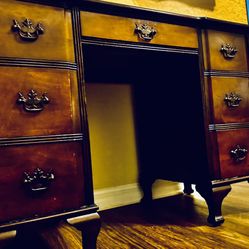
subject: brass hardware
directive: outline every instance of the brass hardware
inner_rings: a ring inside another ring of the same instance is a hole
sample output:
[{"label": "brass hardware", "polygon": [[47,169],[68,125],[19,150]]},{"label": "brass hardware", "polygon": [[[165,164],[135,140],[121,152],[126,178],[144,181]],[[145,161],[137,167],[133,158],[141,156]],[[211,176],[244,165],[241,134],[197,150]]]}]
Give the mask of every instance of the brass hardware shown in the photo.
[{"label": "brass hardware", "polygon": [[228,107],[238,107],[242,99],[238,94],[232,92],[229,94],[225,94],[225,96],[224,100]]},{"label": "brass hardware", "polygon": [[157,32],[155,28],[152,27],[145,23],[141,24],[137,24],[136,22],[135,26],[136,24],[135,32],[141,40],[147,41],[151,41]]},{"label": "brass hardware", "polygon": [[21,92],[18,93],[18,97],[17,102],[19,104],[23,104],[23,108],[28,112],[39,112],[43,110],[44,108],[44,104],[48,104],[50,100],[49,99],[46,95],[46,93],[43,93],[41,97],[42,98],[37,97],[37,93],[33,90],[29,90],[31,91],[28,94],[28,98],[25,98]]},{"label": "brass hardware", "polygon": [[246,158],[248,150],[245,148],[241,148],[240,145],[237,145],[235,148],[230,151],[230,153],[233,159],[237,162],[244,160]]},{"label": "brass hardware", "polygon": [[34,27],[31,20],[26,18],[22,23],[20,23],[16,20],[13,20],[12,31],[17,32],[22,40],[29,41],[34,41],[38,39],[39,35],[44,33],[44,29],[41,23],[39,23]]},{"label": "brass hardware", "polygon": [[237,47],[234,47],[229,44],[222,44],[221,47],[220,52],[223,54],[224,58],[229,59],[230,59],[234,58],[236,54],[239,51],[235,48]]},{"label": "brass hardware", "polygon": [[33,172],[34,173],[30,174],[26,172],[24,172],[24,177],[23,182],[28,189],[29,190],[33,192],[42,192],[48,189],[49,186],[52,180],[53,181],[55,179],[55,175],[50,171],[51,172],[46,173],[41,169],[40,168],[36,168]]}]

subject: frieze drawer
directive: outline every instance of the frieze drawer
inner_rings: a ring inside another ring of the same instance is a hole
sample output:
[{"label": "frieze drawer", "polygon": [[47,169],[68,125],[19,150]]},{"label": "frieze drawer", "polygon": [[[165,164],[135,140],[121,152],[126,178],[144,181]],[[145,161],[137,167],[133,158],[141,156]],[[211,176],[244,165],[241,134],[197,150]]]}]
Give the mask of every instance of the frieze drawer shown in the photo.
[{"label": "frieze drawer", "polygon": [[6,57],[40,59],[67,61],[73,62],[74,60],[73,37],[72,32],[71,13],[61,8],[52,7],[41,5],[9,0],[1,0],[0,5],[1,18],[0,21],[0,57]]},{"label": "frieze drawer", "polygon": [[35,145],[12,147],[1,147],[0,176],[0,184],[1,188],[0,195],[1,202],[0,217],[1,222],[24,218],[28,218],[44,216],[67,210],[78,209],[84,204],[83,185],[83,173],[81,153],[81,143],[67,142],[66,143],[39,145]]},{"label": "frieze drawer", "polygon": [[249,122],[249,78],[231,77],[211,77],[212,93],[213,103],[214,123],[236,123]]},{"label": "frieze drawer", "polygon": [[220,172],[221,178],[225,178],[238,177],[245,176],[249,174],[249,154],[248,156],[249,148],[249,139],[248,141],[249,133],[249,129],[243,129],[239,130],[221,131],[217,132],[217,138],[219,149]]},{"label": "frieze drawer", "polygon": [[206,41],[205,48],[206,46],[205,52],[206,58],[205,65],[206,69],[211,70],[222,70],[241,71],[245,72],[248,71],[247,55],[246,44],[246,40],[244,35],[240,34],[236,34],[211,30],[207,31]]},{"label": "frieze drawer", "polygon": [[80,133],[79,113],[77,89],[76,72],[71,70],[31,68],[7,67],[0,67],[0,90],[2,98],[0,112],[1,119],[0,130],[0,137],[30,136],[43,135],[48,135]]},{"label": "frieze drawer", "polygon": [[181,26],[170,24],[162,23],[146,20],[142,20],[110,15],[104,14],[81,11],[81,18],[82,36],[109,39],[126,41],[133,42],[141,42],[145,43],[165,45],[185,47],[196,48],[198,47],[197,33],[195,29],[185,26]]}]

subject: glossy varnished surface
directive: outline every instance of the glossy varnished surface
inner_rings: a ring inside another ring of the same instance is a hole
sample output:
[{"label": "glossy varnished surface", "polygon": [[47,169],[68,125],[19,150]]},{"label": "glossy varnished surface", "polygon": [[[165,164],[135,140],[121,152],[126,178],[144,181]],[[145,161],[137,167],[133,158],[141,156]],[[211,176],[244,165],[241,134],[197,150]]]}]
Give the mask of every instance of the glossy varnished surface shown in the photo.
[{"label": "glossy varnished surface", "polygon": [[183,47],[198,48],[197,33],[195,29],[189,27],[156,22],[147,20],[141,20],[103,14],[81,11],[81,17],[82,35],[85,36],[118,40],[128,41],[133,42],[145,42],[139,38],[134,32],[136,24],[140,24],[145,23],[156,29],[157,33],[151,41],[146,43],[155,44],[166,45]]},{"label": "glossy varnished surface", "polygon": [[[74,61],[73,37],[72,32],[72,24],[70,12],[60,8],[53,7],[10,0],[4,0],[0,2],[0,10],[1,14],[0,27],[1,25],[0,34],[1,38],[0,45],[0,56],[5,57],[13,57],[37,59],[43,59],[67,61]],[[11,29],[14,19],[21,23],[26,18],[31,19],[35,27],[39,21],[44,27],[44,34],[40,35],[36,41],[24,41],[19,38],[18,34],[14,33]]]},{"label": "glossy varnished surface", "polygon": [[230,152],[235,149],[238,144],[241,148],[247,148],[245,149],[249,150],[249,143],[248,139],[249,135],[249,130],[247,129],[240,129],[242,130],[237,130],[223,131],[217,132],[217,138],[219,149],[219,154],[220,166],[221,178],[225,178],[241,176],[245,176],[249,174],[249,159],[248,154],[243,161],[237,161],[233,159]]},{"label": "glossy varnished surface", "polygon": [[[28,218],[33,218],[67,210],[80,208],[84,203],[83,174],[81,152],[81,143],[62,143],[60,144],[54,144],[36,145],[13,147],[4,147],[0,148],[1,154],[0,168],[1,172],[0,179],[0,184],[1,188],[0,195],[1,202],[0,215],[0,221],[3,222],[19,219]],[[23,184],[24,172],[31,174],[36,168],[40,168],[46,171],[52,170],[56,178],[50,184],[48,189],[44,192],[39,192],[32,193],[27,190]]]},{"label": "glossy varnished surface", "polygon": [[[0,131],[0,137],[30,136],[41,135],[63,134],[68,133],[76,133],[80,132],[79,110],[78,101],[76,75],[75,71],[55,69],[43,69],[11,67],[1,67],[0,72],[1,76],[0,81],[0,89],[1,93],[4,98],[1,104],[0,114],[1,118]],[[22,105],[16,103],[18,96],[18,92],[21,92],[27,99],[27,95],[31,89],[35,90],[40,98],[43,93],[47,93],[50,102],[44,106],[44,111],[34,113],[25,111]]]},{"label": "glossy varnished surface", "polygon": [[[213,103],[214,123],[232,123],[236,122],[240,123],[249,121],[249,82],[248,78],[232,77],[211,77],[211,83]],[[239,102],[239,106],[233,107],[227,105],[224,99],[225,99],[226,95],[230,96],[231,93],[234,93],[240,97],[241,101]]]},{"label": "glossy varnished surface", "polygon": [[[212,30],[208,30],[206,33],[206,45],[205,43],[206,49],[206,69],[217,70],[224,70],[243,71],[247,71],[248,69],[246,43],[245,35],[241,34],[231,33]],[[234,58],[228,59],[224,58],[220,50],[222,45],[229,44],[234,47],[238,50]]]}]

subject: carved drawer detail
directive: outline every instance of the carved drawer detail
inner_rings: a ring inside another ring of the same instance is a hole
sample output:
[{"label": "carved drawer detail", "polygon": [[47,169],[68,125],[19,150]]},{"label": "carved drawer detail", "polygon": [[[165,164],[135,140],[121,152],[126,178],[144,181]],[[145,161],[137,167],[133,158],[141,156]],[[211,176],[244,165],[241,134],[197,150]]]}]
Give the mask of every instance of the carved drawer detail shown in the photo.
[{"label": "carved drawer detail", "polygon": [[195,29],[190,27],[164,23],[157,22],[146,20],[142,20],[123,17],[90,12],[81,11],[81,18],[82,36],[126,41],[133,42],[138,42],[154,44],[177,46],[183,47],[198,48],[198,43],[197,34]]},{"label": "carved drawer detail", "polygon": [[75,62],[74,54],[72,29],[71,13],[61,8],[50,7],[43,5],[27,3],[19,1],[0,1],[0,8],[1,15],[0,26],[1,26],[0,33],[1,40],[0,43],[0,56],[5,57],[41,59]]},{"label": "carved drawer detail", "polygon": [[249,79],[245,78],[233,77],[211,77],[211,82],[213,105],[213,113],[214,123],[234,123],[249,122]]},{"label": "carved drawer detail", "polygon": [[9,68],[1,66],[0,71],[1,76],[0,81],[0,90],[5,99],[1,104],[0,114],[1,118],[0,133],[0,137],[5,137],[47,135],[68,134],[80,132],[80,124],[77,89],[76,72],[68,70],[52,69],[18,68],[13,67]]},{"label": "carved drawer detail", "polygon": [[205,42],[206,51],[204,51],[206,59],[209,58],[209,61],[205,61],[205,65],[206,69],[211,70],[221,70],[244,71],[248,71],[247,53],[246,46],[246,40],[244,35],[240,34],[236,34],[211,30],[208,30],[206,34],[207,34],[207,38]]},{"label": "carved drawer detail", "polygon": [[249,135],[249,129],[242,129],[240,130],[221,131],[217,132],[217,139],[219,148],[219,152],[220,170],[221,178],[225,178],[241,176],[245,176],[249,174],[249,158],[248,153],[249,147],[249,143],[248,139]]},{"label": "carved drawer detail", "polygon": [[24,218],[26,217],[33,218],[79,208],[84,204],[84,194],[82,165],[81,152],[81,143],[65,143],[54,144],[2,147],[0,148],[1,152],[0,170],[1,168],[0,181],[1,188],[0,195],[1,200],[0,219],[1,222]]}]

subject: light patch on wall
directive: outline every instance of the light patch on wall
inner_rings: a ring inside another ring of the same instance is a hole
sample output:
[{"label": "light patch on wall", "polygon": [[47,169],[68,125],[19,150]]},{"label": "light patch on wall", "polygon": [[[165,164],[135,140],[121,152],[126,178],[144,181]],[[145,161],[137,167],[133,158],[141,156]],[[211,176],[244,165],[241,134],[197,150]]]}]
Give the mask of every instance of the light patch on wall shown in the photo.
[{"label": "light patch on wall", "polygon": [[[184,4],[190,7],[196,7],[204,9],[213,10],[214,10],[215,4],[215,0],[181,0],[151,0],[151,2],[159,3],[168,2],[166,3],[178,4],[176,3]],[[134,0],[134,3],[137,3],[137,5],[141,5],[144,0]]]},{"label": "light patch on wall", "polygon": [[93,174],[94,188],[99,189],[118,186],[137,182],[137,173],[138,169],[135,134],[131,85],[127,84],[108,84],[86,83],[87,95],[88,116],[89,124]]},{"label": "light patch on wall", "polygon": [[249,0],[246,0],[247,12],[248,24],[249,22]]},{"label": "light patch on wall", "polygon": [[122,4],[152,9],[186,15],[193,16],[204,17],[208,17],[223,20],[240,23],[246,24],[248,23],[247,19],[246,4],[246,0],[185,0],[103,0],[109,2]]}]

